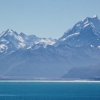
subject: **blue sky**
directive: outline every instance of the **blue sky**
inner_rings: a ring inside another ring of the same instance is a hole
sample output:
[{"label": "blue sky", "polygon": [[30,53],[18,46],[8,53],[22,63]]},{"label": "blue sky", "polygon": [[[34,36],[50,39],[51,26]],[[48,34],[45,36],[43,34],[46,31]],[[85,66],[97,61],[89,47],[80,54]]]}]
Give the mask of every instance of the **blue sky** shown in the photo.
[{"label": "blue sky", "polygon": [[100,0],[0,0],[0,33],[8,29],[12,29],[17,32],[19,33],[22,32],[26,34],[33,34],[39,37],[44,37],[48,38],[50,37],[58,39],[59,38],[64,34],[64,32],[70,28],[72,28],[74,24],[80,20],[84,19],[86,17],[91,17],[96,14],[100,19]]}]

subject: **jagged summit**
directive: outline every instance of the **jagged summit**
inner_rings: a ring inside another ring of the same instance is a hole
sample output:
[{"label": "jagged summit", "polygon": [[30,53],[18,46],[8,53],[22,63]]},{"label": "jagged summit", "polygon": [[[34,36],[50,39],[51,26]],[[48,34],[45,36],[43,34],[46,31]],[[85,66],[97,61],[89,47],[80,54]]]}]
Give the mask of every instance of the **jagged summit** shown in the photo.
[{"label": "jagged summit", "polygon": [[73,26],[74,27],[70,29],[66,32],[64,34],[61,38],[57,41],[56,46],[61,44],[65,44],[75,47],[83,47],[92,45],[98,47],[100,44],[100,21],[97,16],[96,14],[95,16],[91,17],[87,17],[83,20],[80,21]]},{"label": "jagged summit", "polygon": [[18,35],[19,34],[15,31],[11,29],[8,29],[4,32],[11,35],[12,34],[13,35],[14,34]]},{"label": "jagged summit", "polygon": [[4,31],[0,34],[0,37],[4,37],[11,36],[18,36],[18,33],[17,32],[12,30],[13,29],[6,29],[8,30]]},{"label": "jagged summit", "polygon": [[48,44],[52,45],[57,41],[54,39],[41,38],[37,37],[34,35],[26,35],[23,33],[22,32],[19,34],[15,31],[14,31],[11,29],[6,29],[8,30],[4,31],[0,34],[0,52],[7,53],[9,54],[10,53],[15,51],[19,49],[25,48],[29,48],[30,46],[30,49],[32,45],[33,47],[33,45],[38,43],[39,44],[43,44],[45,48]]},{"label": "jagged summit", "polygon": [[13,33],[11,32],[15,32],[11,29],[7,29],[6,32]]},{"label": "jagged summit", "polygon": [[79,30],[78,31],[80,31],[80,29],[87,27],[85,26],[90,26],[94,28],[96,28],[96,30],[100,31],[100,21],[97,16],[96,14],[95,16],[91,17],[87,17],[83,20],[82,20],[75,24],[73,28],[75,27]]}]

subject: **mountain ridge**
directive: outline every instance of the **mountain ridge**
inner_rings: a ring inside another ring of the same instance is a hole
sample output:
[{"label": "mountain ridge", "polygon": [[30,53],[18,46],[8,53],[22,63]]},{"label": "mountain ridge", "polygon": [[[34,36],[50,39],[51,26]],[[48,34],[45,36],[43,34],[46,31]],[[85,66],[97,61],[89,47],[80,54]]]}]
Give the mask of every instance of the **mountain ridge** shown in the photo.
[{"label": "mountain ridge", "polygon": [[[68,45],[76,47],[77,45],[77,47],[86,45],[87,42],[92,42],[92,40],[88,41],[88,38],[87,37],[91,38],[89,39],[94,38],[95,41],[99,43],[100,41],[100,21],[97,16],[91,18],[89,17],[85,18],[85,19],[80,21],[73,26],[74,27],[70,29],[66,32],[65,32],[63,36],[59,39],[58,40],[56,44],[56,46],[60,44],[61,43],[66,44],[67,42]],[[91,44],[89,45],[95,45],[93,44],[89,43]],[[85,44],[86,39],[87,41]],[[84,40],[85,38],[85,42]]]},{"label": "mountain ridge", "polygon": [[[45,48],[49,43],[49,45],[53,45],[55,43],[56,39],[46,38],[41,38],[37,37],[34,35],[26,35],[23,33],[18,34],[17,32],[12,30],[13,29],[7,29],[7,30],[2,32],[0,35],[0,48],[1,52],[5,51],[3,52],[8,53],[6,52],[10,53],[17,50],[21,48],[26,48],[24,47],[28,48],[34,45],[35,44],[43,44]],[[9,50],[10,47],[12,49]],[[8,49],[8,52],[7,50]]]}]

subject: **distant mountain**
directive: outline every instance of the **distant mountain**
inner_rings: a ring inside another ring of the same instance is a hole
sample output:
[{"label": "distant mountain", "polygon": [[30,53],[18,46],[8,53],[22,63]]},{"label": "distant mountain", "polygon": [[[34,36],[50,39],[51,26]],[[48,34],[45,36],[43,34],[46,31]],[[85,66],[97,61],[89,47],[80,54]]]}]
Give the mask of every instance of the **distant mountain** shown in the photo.
[{"label": "distant mountain", "polygon": [[73,68],[72,69],[68,71],[68,73],[62,76],[62,78],[73,79],[87,79],[96,80],[100,80],[100,63],[99,65],[89,66],[85,67],[81,67]]},{"label": "distant mountain", "polygon": [[[73,26],[74,27],[65,32],[63,36],[57,40],[56,39],[46,38],[41,38],[37,37],[34,35],[26,35],[23,33],[18,34],[18,33],[12,30],[9,30],[9,29],[5,31],[0,34],[0,78],[7,78],[12,79],[10,78],[17,79],[24,79],[43,78],[59,78],[68,72],[69,73],[71,69],[79,67],[80,69],[83,68],[83,72],[84,72],[84,68],[82,67],[99,64],[100,62],[100,21],[99,19],[96,15],[92,17],[87,17],[83,20],[80,21]],[[75,74],[77,72],[76,70]]]},{"label": "distant mountain", "polygon": [[64,34],[56,43],[55,45],[58,46],[64,44],[71,45],[69,46],[76,47],[87,47],[85,46],[91,47],[95,47],[100,48],[100,21],[96,15],[91,18],[88,17],[83,20],[82,20],[75,24],[73,28],[70,29],[66,32]]},{"label": "distant mountain", "polygon": [[[91,66],[87,67],[79,67],[79,66],[75,68],[73,68],[67,72],[66,70],[66,74],[62,77],[65,78],[72,78],[72,79],[74,78],[79,79],[77,78],[82,79],[93,79],[100,78],[99,69],[100,71],[100,66],[98,65],[99,66],[95,66],[93,67],[92,65],[98,64],[100,59],[99,54],[100,56],[100,21],[96,14],[95,16],[94,16],[91,18],[88,17],[83,20],[82,20],[75,24],[73,28],[68,30],[56,43],[56,46],[64,45],[66,44],[71,46],[77,48],[79,52],[78,51],[77,55],[82,54],[89,55],[85,57],[84,55],[80,57],[83,57],[81,58],[88,60],[86,61],[85,62],[89,62],[89,60]],[[94,59],[93,61],[90,61],[91,60],[89,59]],[[82,64],[84,65],[84,62]],[[78,61],[77,63],[79,63]]]},{"label": "distant mountain", "polygon": [[12,30],[9,29],[5,31],[0,34],[0,52],[3,53],[11,53],[21,48],[27,48],[25,49],[30,48],[32,47],[30,46],[33,46],[35,44],[43,44],[45,48],[49,43],[49,45],[53,45],[56,41],[56,39],[46,38],[41,38],[37,37],[34,35],[26,35],[23,33],[18,34],[18,33]]}]

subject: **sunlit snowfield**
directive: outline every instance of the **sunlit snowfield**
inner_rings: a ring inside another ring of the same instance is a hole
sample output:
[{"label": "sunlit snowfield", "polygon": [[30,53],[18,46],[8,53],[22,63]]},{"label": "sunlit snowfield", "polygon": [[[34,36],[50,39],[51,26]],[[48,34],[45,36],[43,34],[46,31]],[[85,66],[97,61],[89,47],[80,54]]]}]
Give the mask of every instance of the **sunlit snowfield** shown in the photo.
[{"label": "sunlit snowfield", "polygon": [[89,82],[83,81],[84,82],[78,81],[52,81],[54,82],[50,81],[1,81],[0,84],[0,100],[100,100],[100,82],[96,82],[88,81]]}]

